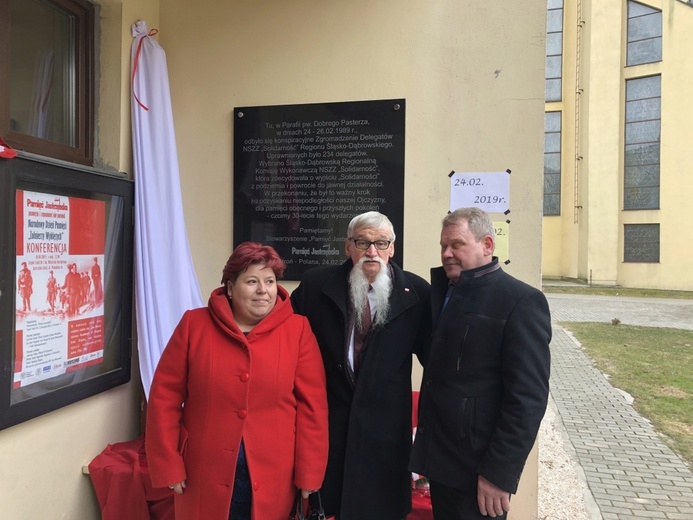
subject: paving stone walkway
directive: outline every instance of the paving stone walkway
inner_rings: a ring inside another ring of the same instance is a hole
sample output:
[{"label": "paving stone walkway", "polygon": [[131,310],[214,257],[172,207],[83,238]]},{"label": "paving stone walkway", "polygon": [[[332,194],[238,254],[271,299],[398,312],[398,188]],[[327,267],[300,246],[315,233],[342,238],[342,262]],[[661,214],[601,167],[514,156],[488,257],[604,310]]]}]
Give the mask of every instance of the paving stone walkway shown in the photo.
[{"label": "paving stone walkway", "polygon": [[[551,393],[590,490],[604,520],[656,519],[693,520],[693,473],[665,443],[648,422],[635,411],[626,395],[613,387],[602,373],[593,366],[575,339],[559,326],[553,324]],[[693,301],[552,294],[547,294],[553,321],[593,321],[610,322],[614,317],[627,324],[693,329]]]}]

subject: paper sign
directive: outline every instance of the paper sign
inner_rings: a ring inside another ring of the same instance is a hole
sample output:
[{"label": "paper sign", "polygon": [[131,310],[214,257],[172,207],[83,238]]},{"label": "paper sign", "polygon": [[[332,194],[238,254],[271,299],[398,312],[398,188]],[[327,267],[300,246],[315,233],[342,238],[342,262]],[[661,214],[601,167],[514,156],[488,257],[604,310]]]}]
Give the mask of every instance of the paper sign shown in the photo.
[{"label": "paper sign", "polygon": [[510,175],[508,171],[503,172],[488,172],[466,173],[453,172],[450,176],[450,211],[463,207],[478,207],[489,213],[505,213],[509,208],[509,183]]},{"label": "paper sign", "polygon": [[495,249],[493,255],[499,258],[499,263],[504,263],[509,260],[509,231],[510,227],[509,225],[510,221],[494,221],[493,224],[495,232]]}]

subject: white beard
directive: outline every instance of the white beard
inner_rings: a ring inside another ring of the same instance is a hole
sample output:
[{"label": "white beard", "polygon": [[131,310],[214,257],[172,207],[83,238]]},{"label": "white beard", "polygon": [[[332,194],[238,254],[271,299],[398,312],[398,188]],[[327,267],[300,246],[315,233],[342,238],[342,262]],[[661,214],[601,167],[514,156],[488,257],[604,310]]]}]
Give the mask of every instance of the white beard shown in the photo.
[{"label": "white beard", "polygon": [[353,305],[355,314],[354,319],[356,326],[360,328],[363,311],[364,311],[370,287],[372,287],[373,296],[375,296],[375,308],[371,308],[372,313],[375,312],[373,326],[378,326],[385,323],[388,316],[390,305],[389,299],[393,288],[393,283],[389,275],[387,263],[377,256],[377,260],[382,266],[373,282],[369,283],[368,279],[362,269],[363,264],[366,259],[365,255],[353,268],[349,276],[349,288],[350,298]]}]

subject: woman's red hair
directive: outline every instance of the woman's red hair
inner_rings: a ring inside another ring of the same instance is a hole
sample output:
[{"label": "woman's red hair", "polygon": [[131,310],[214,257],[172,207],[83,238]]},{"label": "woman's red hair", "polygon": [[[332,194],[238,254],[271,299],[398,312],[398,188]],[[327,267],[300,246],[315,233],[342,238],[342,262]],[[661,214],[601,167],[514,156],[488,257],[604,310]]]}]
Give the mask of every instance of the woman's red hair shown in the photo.
[{"label": "woman's red hair", "polygon": [[252,264],[266,264],[265,268],[271,268],[277,279],[281,278],[286,268],[286,264],[272,247],[255,242],[247,242],[242,243],[236,247],[227,262],[224,268],[221,283],[225,286],[229,281],[234,282],[238,275],[248,268]]}]

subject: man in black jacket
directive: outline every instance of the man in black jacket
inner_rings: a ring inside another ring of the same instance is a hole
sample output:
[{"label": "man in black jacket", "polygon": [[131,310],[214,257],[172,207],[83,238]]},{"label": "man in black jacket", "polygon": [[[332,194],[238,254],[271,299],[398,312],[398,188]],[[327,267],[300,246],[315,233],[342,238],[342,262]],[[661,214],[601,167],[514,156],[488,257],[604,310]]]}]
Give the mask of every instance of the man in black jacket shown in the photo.
[{"label": "man in black jacket", "polygon": [[388,218],[376,211],[357,215],[349,224],[345,246],[349,259],[340,265],[315,268],[305,273],[298,288],[291,294],[295,311],[308,317],[321,349],[326,373],[329,413],[329,459],[321,494],[326,513],[340,520],[404,520],[411,508],[411,476],[407,466],[411,445],[411,382],[412,352],[421,355],[430,338],[430,285],[417,275],[404,271],[390,260],[394,253],[395,232]]},{"label": "man in black jacket", "polygon": [[434,318],[433,338],[424,371],[419,404],[419,418],[411,465],[412,470],[429,478],[434,518],[448,520],[466,520],[490,517],[505,518],[510,506],[510,495],[515,493],[527,457],[534,443],[546,407],[549,389],[551,324],[548,303],[540,291],[503,272],[494,254],[494,228],[487,214],[478,208],[461,208],[448,215],[443,221],[441,236],[442,267],[432,269],[432,314]]}]

